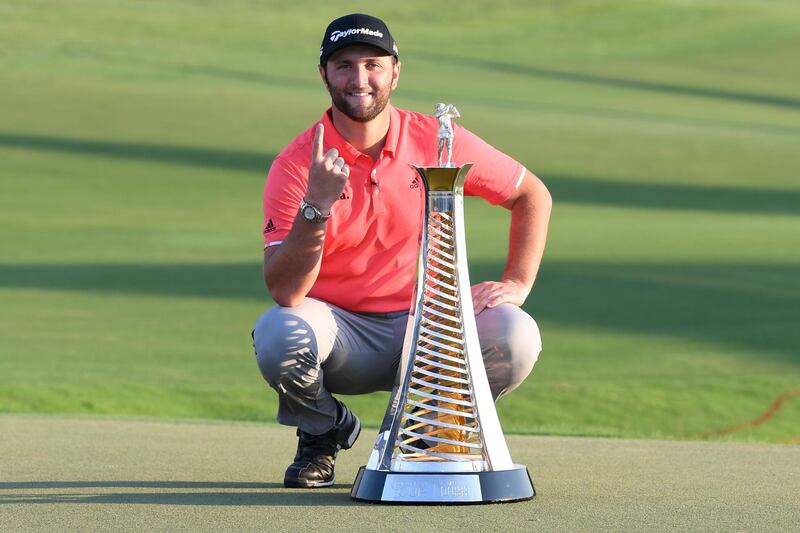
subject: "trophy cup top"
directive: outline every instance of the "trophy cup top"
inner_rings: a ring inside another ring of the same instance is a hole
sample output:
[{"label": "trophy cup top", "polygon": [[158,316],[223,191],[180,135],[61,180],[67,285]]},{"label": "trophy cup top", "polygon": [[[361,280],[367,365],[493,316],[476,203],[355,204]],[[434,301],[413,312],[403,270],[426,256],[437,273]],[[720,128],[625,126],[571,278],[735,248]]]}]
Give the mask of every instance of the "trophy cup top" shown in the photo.
[{"label": "trophy cup top", "polygon": [[[456,192],[458,188],[463,188],[463,183],[466,172],[459,176],[460,172],[464,167],[421,167],[413,166],[417,171],[424,176],[427,186],[429,192]],[[471,166],[471,163],[464,166],[469,168],[467,165]]]}]

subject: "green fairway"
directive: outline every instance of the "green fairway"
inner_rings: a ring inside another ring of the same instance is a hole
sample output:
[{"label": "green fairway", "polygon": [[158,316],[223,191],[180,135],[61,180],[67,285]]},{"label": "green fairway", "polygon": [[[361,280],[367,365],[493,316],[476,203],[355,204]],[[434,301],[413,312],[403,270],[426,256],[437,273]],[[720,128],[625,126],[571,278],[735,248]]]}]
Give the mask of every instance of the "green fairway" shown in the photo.
[{"label": "green fairway", "polygon": [[[800,5],[790,1],[620,1],[427,3],[325,2],[73,2],[0,0],[0,412],[87,413],[273,421],[277,402],[256,368],[248,334],[256,319],[271,303],[261,280],[261,192],[271,159],[330,105],[315,68],[320,36],[328,21],[346,12],[365,11],[384,17],[398,41],[403,68],[394,104],[430,114],[436,101],[455,102],[469,128],[524,163],[548,185],[555,199],[550,238],[539,278],[525,307],[541,325],[544,349],[532,377],[497,406],[506,432],[648,438],[800,442],[800,365],[800,68]],[[470,199],[466,210],[471,281],[499,278],[506,252],[507,212]],[[376,427],[386,406],[386,394],[345,399],[369,426]]]}]

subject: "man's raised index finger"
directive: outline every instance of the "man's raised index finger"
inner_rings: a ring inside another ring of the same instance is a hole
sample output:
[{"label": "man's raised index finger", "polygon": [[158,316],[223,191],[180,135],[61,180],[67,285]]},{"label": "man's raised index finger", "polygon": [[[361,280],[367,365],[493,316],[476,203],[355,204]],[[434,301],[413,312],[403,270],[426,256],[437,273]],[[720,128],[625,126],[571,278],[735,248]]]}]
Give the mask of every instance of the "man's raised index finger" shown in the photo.
[{"label": "man's raised index finger", "polygon": [[312,149],[312,159],[315,161],[320,161],[323,157],[323,147],[324,125],[320,122],[315,129],[313,142]]}]

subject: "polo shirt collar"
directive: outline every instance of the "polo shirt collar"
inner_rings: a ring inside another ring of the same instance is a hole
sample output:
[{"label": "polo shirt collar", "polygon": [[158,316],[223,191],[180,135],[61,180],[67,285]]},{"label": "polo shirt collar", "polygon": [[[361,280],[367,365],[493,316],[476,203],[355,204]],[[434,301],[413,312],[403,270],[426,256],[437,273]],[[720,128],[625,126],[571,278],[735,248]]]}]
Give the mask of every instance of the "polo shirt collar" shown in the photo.
[{"label": "polo shirt collar", "polygon": [[[354,147],[339,134],[332,121],[332,111],[329,107],[323,115],[321,121],[325,128],[325,139],[330,147],[336,148],[342,154],[348,154],[350,162],[354,162],[359,156],[368,157]],[[394,157],[397,146],[401,124],[401,115],[390,103],[388,107],[390,111],[390,122],[382,153]]]}]

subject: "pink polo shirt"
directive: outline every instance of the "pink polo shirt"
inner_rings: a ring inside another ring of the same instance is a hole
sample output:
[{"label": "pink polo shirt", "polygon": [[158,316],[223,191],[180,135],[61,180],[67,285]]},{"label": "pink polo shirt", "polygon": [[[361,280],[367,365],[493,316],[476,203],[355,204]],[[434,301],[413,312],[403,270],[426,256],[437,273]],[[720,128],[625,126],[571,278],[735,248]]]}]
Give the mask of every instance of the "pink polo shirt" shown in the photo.
[{"label": "pink polo shirt", "polygon": [[[337,131],[332,123],[330,108],[321,118],[324,128],[324,151],[335,147],[350,168],[349,178],[328,222],[319,275],[308,295],[354,312],[390,312],[408,310],[411,303],[423,210],[424,191],[411,164],[436,167],[438,122],[435,117],[390,107],[390,124],[384,147],[377,161],[353,148]],[[315,124],[298,137],[275,158],[267,176],[263,202],[265,246],[279,245],[290,231],[307,188]],[[465,182],[465,195],[479,195],[494,205],[504,202],[520,184],[526,170],[522,165],[459,125],[454,125],[453,163],[475,162]]]}]

